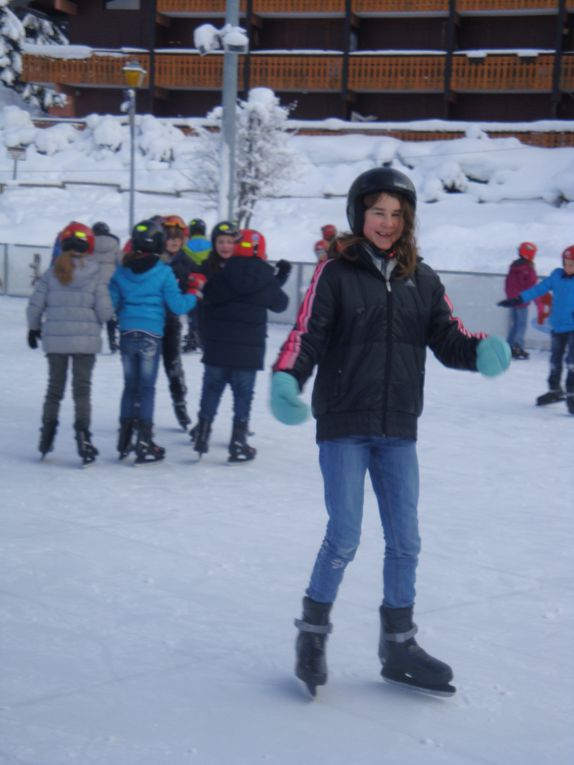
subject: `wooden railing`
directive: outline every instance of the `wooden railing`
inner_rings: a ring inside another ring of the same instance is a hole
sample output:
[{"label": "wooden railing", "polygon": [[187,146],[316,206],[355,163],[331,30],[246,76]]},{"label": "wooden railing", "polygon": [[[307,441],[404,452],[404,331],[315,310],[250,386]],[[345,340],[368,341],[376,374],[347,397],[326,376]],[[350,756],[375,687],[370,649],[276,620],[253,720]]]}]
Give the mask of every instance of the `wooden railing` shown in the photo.
[{"label": "wooden railing", "polygon": [[355,54],[349,59],[349,90],[359,92],[415,91],[438,92],[444,89],[445,55],[395,56],[363,56]]},{"label": "wooden railing", "polygon": [[[122,68],[132,57],[125,55],[105,55],[96,53],[90,57],[79,59],[59,59],[27,54],[23,54],[23,69],[22,76],[25,81],[41,83],[55,83],[63,85],[103,86],[114,87],[126,87],[125,80]],[[144,69],[149,70],[149,55],[138,53],[137,59]],[[141,87],[147,87],[147,75]]]},{"label": "wooden railing", "polygon": [[[253,13],[258,14],[272,14],[286,17],[290,14],[320,15],[328,14],[345,15],[346,0],[253,0]],[[383,15],[391,13],[448,13],[450,0],[352,0],[351,7],[352,12],[357,15]],[[456,10],[461,13],[480,12],[497,12],[552,11],[558,12],[558,0],[456,0]],[[205,15],[225,15],[226,5],[225,0],[157,0],[157,11],[164,14]],[[246,0],[240,0],[240,10],[243,15],[246,11]],[[566,7],[570,10],[574,10],[574,0],[566,0]]]},{"label": "wooden railing", "polygon": [[[528,59],[512,55],[489,55],[484,58],[473,59],[458,53],[452,60],[451,89],[456,92],[552,92],[554,56],[547,53]],[[441,92],[444,88],[446,57],[440,54],[418,55],[364,55],[356,54],[349,58],[348,89],[358,92]],[[250,63],[250,87],[265,86],[278,91],[340,92],[343,87],[343,55],[300,56],[291,54],[277,55],[252,55]],[[126,87],[122,68],[131,57],[121,55],[109,56],[97,54],[85,59],[56,59],[24,54],[22,79],[32,82],[82,86]],[[163,89],[217,90],[222,87],[223,58],[220,53],[202,57],[196,54],[162,53],[155,56],[155,84]],[[562,59],[561,90],[574,93],[574,54],[565,54]],[[138,54],[138,60],[145,69],[150,68],[147,54]],[[244,57],[240,57],[240,85]]]}]

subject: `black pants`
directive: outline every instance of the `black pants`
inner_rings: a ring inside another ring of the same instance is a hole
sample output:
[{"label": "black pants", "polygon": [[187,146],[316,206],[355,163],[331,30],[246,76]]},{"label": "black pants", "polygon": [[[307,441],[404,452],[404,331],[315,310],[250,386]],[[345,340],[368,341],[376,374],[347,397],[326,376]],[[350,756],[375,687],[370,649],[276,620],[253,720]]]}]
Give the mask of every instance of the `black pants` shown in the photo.
[{"label": "black pants", "polygon": [[58,421],[60,407],[65,391],[69,361],[71,360],[72,372],[72,388],[75,410],[75,422],[89,427],[91,420],[91,380],[96,358],[95,354],[67,354],[51,353],[47,355],[49,373],[48,386],[44,403],[42,419],[43,423],[54,422]]},{"label": "black pants", "polygon": [[173,401],[176,402],[184,401],[187,391],[184,372],[181,359],[181,323],[177,316],[175,319],[169,318],[165,325],[162,346],[162,355],[164,368],[168,379],[170,393]]}]

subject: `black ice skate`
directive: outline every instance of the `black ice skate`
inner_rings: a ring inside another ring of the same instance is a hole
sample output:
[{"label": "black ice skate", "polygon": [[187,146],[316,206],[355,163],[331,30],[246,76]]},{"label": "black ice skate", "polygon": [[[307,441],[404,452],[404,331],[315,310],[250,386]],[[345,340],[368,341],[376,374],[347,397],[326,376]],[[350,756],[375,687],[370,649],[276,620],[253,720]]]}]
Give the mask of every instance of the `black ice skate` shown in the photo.
[{"label": "black ice skate", "polygon": [[564,401],[565,397],[564,391],[560,388],[556,389],[552,389],[544,394],[543,394],[536,399],[536,406],[542,406]]},{"label": "black ice skate", "polygon": [[187,429],[191,423],[191,419],[188,414],[185,401],[173,401],[174,412],[177,420],[183,430],[187,431]]},{"label": "black ice skate", "polygon": [[512,346],[511,351],[512,358],[516,360],[525,360],[529,359],[529,353],[519,345],[515,344],[517,345]]},{"label": "black ice skate", "polygon": [[228,461],[232,463],[244,462],[249,461],[254,459],[256,455],[256,449],[247,443],[247,439],[248,423],[243,421],[234,420],[233,425],[233,429],[231,439],[229,445],[229,456]]},{"label": "black ice skate", "polygon": [[152,424],[149,422],[140,422],[138,436],[135,448],[136,457],[135,462],[136,465],[161,461],[165,458],[165,449],[159,445],[155,444],[152,438]]},{"label": "black ice skate", "polygon": [[574,415],[574,393],[568,393],[566,396],[566,403],[569,413]]},{"label": "black ice skate", "polygon": [[381,675],[386,682],[399,685],[428,694],[442,696],[453,696],[457,689],[449,683],[453,677],[452,669],[445,663],[427,654],[417,643],[414,638],[417,628],[412,620],[413,608],[393,608],[380,607],[381,631],[379,646],[379,655],[382,665]]},{"label": "black ice skate", "polygon": [[75,426],[75,436],[78,452],[84,466],[94,462],[99,452],[91,441],[91,434],[87,426],[78,422]]},{"label": "black ice skate", "polygon": [[130,418],[122,418],[120,421],[120,425],[118,437],[117,449],[119,453],[119,459],[121,460],[128,456],[129,453],[134,449],[134,445],[132,441],[134,430],[134,419]]},{"label": "black ice skate", "polygon": [[209,441],[211,430],[211,424],[205,419],[200,416],[197,424],[190,430],[190,437],[192,441],[194,450],[199,454],[199,457],[208,452],[209,448]]},{"label": "black ice skate", "polygon": [[321,685],[325,685],[327,681],[326,648],[327,636],[332,632],[332,626],[329,622],[329,615],[333,604],[316,602],[306,596],[303,600],[303,617],[294,622],[299,631],[296,643],[296,661],[295,674],[306,686],[312,697],[316,697],[316,688]]},{"label": "black ice skate", "polygon": [[53,451],[55,437],[58,425],[58,421],[51,421],[49,422],[44,422],[40,431],[40,439],[38,448],[41,453],[41,459],[44,459],[47,453]]}]

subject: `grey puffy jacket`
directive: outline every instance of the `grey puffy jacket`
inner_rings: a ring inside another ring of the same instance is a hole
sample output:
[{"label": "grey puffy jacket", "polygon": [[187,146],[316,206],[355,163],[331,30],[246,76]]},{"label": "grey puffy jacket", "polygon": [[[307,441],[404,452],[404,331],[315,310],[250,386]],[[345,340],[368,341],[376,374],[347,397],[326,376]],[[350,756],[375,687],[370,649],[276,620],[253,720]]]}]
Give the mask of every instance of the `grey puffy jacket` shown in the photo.
[{"label": "grey puffy jacket", "polygon": [[94,256],[100,267],[101,278],[107,285],[116,268],[121,262],[120,246],[118,238],[113,235],[102,234],[95,236]]},{"label": "grey puffy jacket", "polygon": [[74,257],[75,268],[72,280],[68,285],[63,285],[58,281],[52,268],[48,269],[39,280],[28,304],[27,315],[29,329],[42,329],[42,345],[45,353],[80,354],[97,354],[101,349],[101,325],[113,317],[113,308],[106,281],[102,280],[98,263],[90,256]]}]

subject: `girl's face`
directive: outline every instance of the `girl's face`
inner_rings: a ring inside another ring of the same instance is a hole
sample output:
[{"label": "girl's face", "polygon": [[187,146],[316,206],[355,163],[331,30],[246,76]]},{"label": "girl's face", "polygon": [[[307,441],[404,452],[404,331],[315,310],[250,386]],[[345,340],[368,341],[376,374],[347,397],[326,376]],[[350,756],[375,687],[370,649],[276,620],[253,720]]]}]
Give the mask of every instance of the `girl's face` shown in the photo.
[{"label": "girl's face", "polygon": [[388,250],[399,240],[403,233],[405,225],[400,200],[385,193],[381,193],[372,206],[365,211],[365,217],[363,231],[364,236],[380,250]]},{"label": "girl's face", "polygon": [[232,256],[234,252],[235,241],[234,237],[227,235],[223,234],[216,237],[215,242],[215,249],[217,253],[221,258],[226,260]]},{"label": "girl's face", "polygon": [[574,260],[569,259],[565,259],[564,262],[564,269],[565,273],[569,276],[574,275]]},{"label": "girl's face", "polygon": [[169,237],[166,241],[166,250],[169,254],[174,255],[180,251],[183,246],[183,239],[179,237]]}]

